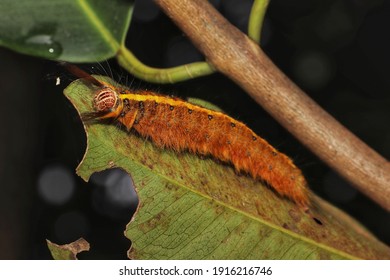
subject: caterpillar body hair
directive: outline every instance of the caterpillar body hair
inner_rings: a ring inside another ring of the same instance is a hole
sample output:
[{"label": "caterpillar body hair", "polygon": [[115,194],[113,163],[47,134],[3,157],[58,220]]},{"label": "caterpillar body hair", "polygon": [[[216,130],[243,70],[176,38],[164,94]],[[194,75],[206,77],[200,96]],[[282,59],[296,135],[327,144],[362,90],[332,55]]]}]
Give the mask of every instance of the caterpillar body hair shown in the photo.
[{"label": "caterpillar body hair", "polygon": [[[286,196],[300,206],[305,207],[310,206],[309,192],[307,183],[299,168],[297,168],[289,157],[273,148],[268,142],[257,135],[243,123],[234,119],[223,113],[207,109],[179,99],[158,94],[148,91],[139,91],[135,92],[123,87],[102,81],[97,82],[94,77],[85,79],[93,84],[96,89],[93,100],[94,112],[87,113],[82,115],[83,120],[92,120],[113,119],[119,122],[129,131],[133,129],[141,136],[150,139],[157,147],[172,149],[177,152],[187,151],[195,154],[211,156],[218,160],[232,164],[237,171],[247,173],[255,179],[264,181],[282,196]],[[81,72],[84,75],[80,78],[85,78],[85,72]]]}]

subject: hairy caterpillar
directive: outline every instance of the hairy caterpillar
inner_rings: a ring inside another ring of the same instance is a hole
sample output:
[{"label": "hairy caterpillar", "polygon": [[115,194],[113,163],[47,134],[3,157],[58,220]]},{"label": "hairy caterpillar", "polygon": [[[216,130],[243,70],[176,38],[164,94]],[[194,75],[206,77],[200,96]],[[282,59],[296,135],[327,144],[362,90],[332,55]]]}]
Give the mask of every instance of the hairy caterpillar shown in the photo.
[{"label": "hairy caterpillar", "polygon": [[244,124],[222,113],[204,108],[179,99],[165,96],[148,91],[132,91],[127,88],[114,85],[98,80],[74,65],[63,64],[71,73],[85,80],[95,88],[93,102],[94,112],[82,114],[83,121],[110,119],[118,121],[129,131],[133,129],[140,135],[151,140],[159,147],[172,149],[178,152],[185,151],[202,155],[209,155],[223,162],[231,163],[238,172],[246,172],[254,178],[265,181],[278,193],[289,198],[302,207],[306,207],[310,204],[306,180],[299,169],[295,166],[290,158],[279,152]]}]

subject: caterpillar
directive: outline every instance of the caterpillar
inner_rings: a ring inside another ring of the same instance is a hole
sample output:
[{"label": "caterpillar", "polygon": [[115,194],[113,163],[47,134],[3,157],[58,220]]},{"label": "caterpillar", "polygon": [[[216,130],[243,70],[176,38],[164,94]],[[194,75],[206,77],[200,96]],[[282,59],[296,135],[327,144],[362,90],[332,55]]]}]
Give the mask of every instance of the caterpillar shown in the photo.
[{"label": "caterpillar", "polygon": [[83,121],[112,119],[123,125],[128,131],[135,130],[140,136],[150,139],[158,147],[172,149],[177,152],[187,151],[191,153],[211,156],[216,159],[231,164],[239,172],[245,172],[255,179],[264,181],[282,196],[287,197],[300,206],[305,207],[310,205],[307,183],[299,168],[297,168],[289,157],[273,148],[268,142],[260,137],[244,124],[223,113],[207,109],[174,97],[169,97],[149,91],[132,91],[125,87],[114,85],[98,80],[74,65],[64,63],[65,67],[76,76],[83,79],[94,87],[93,107],[95,111],[82,114]]}]

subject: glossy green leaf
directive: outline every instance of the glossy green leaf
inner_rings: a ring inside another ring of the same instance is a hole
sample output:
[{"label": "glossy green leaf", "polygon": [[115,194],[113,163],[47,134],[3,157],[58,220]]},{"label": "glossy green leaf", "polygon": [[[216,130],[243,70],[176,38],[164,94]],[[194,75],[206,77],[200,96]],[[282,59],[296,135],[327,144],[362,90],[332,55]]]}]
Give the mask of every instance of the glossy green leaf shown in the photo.
[{"label": "glossy green leaf", "polygon": [[130,21],[134,1],[126,0],[36,0],[0,0],[0,45],[25,54],[46,58],[74,62],[94,62],[110,58],[116,54],[126,35]]},{"label": "glossy green leaf", "polygon": [[[125,234],[133,243],[128,257],[136,259],[343,259],[364,258],[373,259],[390,257],[388,247],[377,240],[357,223],[338,210],[315,198],[310,211],[305,211],[287,199],[281,198],[270,189],[245,175],[237,175],[231,166],[219,163],[210,158],[204,158],[188,153],[176,153],[170,150],[159,149],[149,141],[127,132],[114,125],[96,123],[85,126],[88,144],[85,157],[76,171],[84,180],[88,180],[92,173],[109,168],[118,167],[123,169],[131,175],[140,201],[136,214],[125,230]],[[93,88],[78,79],[66,88],[65,94],[80,113],[92,111]],[[110,79],[99,77],[113,83]]]}]

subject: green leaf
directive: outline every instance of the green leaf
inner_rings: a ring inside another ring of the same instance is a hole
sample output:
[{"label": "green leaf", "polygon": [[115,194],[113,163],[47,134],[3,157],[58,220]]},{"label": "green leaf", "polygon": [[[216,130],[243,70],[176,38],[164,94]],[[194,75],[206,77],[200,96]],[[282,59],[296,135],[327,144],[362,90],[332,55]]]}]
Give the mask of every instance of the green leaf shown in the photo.
[{"label": "green leaf", "polygon": [[75,62],[94,62],[103,60],[114,56],[123,42],[129,26],[134,1],[112,0],[44,0],[0,0],[0,45],[25,54],[47,58]]},{"label": "green leaf", "polygon": [[197,98],[196,98],[191,97],[187,99],[187,102],[200,106],[206,108],[210,110],[213,110],[219,112],[223,112],[223,110],[217,106],[207,101]]},{"label": "green leaf", "polygon": [[89,251],[90,247],[89,243],[85,240],[85,239],[81,238],[69,244],[60,245],[50,242],[52,241],[46,240],[47,244],[53,258],[53,259],[58,260],[77,260],[77,254],[84,251]]},{"label": "green leaf", "polygon": [[[219,163],[210,158],[203,158],[187,153],[176,153],[170,150],[159,149],[149,141],[127,132],[114,125],[98,123],[86,126],[87,140],[87,151],[77,171],[84,180],[88,180],[92,173],[114,167],[122,168],[131,174],[140,202],[136,214],[125,230],[125,234],[132,242],[132,248],[129,252],[129,257],[136,259],[351,259],[356,258],[373,259],[390,257],[388,247],[377,240],[358,224],[342,212],[314,197],[310,211],[304,211],[289,200],[281,198],[260,182],[252,179],[245,175],[237,175],[231,166]],[[80,113],[92,111],[93,89],[79,80],[69,85],[65,90],[65,94]],[[109,78],[99,77],[113,83]]]}]

